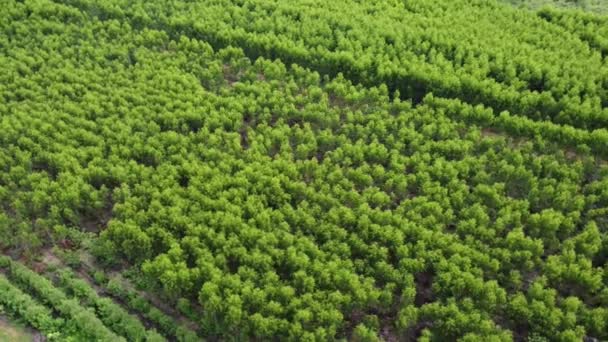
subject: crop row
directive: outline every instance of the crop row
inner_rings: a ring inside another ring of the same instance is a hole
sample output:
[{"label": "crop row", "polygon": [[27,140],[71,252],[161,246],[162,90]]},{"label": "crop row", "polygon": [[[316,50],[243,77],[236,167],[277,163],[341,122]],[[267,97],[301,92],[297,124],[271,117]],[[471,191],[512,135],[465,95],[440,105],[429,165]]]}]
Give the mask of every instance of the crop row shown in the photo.
[{"label": "crop row", "polygon": [[75,277],[71,271],[67,270],[61,270],[58,275],[58,281],[61,286],[67,290],[84,305],[94,307],[97,315],[104,324],[118,334],[125,337],[129,341],[165,341],[165,339],[153,330],[147,331],[138,318],[130,314],[119,305],[109,298],[100,297],[94,289],[85,281]]},{"label": "crop row", "polygon": [[7,267],[7,272],[9,279],[23,289],[30,293],[44,304],[50,306],[55,311],[65,318],[65,325],[66,331],[74,333],[80,338],[99,341],[125,341],[125,339],[115,334],[111,331],[91,312],[82,307],[78,301],[68,298],[65,293],[54,286],[51,281],[37,274],[23,265],[17,262],[11,261],[8,257],[2,256],[2,265]]},{"label": "crop row", "polygon": [[27,294],[23,292],[13,285],[10,282],[4,275],[0,274],[0,305],[13,316],[20,317],[33,327],[37,329],[46,336],[52,336],[58,333],[64,324],[63,320],[54,318],[51,310],[37,302]]}]

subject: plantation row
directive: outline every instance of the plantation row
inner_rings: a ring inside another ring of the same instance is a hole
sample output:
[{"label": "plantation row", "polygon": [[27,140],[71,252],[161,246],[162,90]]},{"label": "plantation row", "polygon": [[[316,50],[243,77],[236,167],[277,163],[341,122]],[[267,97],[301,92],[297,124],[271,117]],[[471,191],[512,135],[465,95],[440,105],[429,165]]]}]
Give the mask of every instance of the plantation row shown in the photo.
[{"label": "plantation row", "polygon": [[485,0],[433,1],[311,1],[297,4],[274,0],[208,1],[188,2],[105,0],[63,0],[103,19],[112,18],[128,22],[135,27],[162,28],[175,38],[181,35],[205,40],[217,48],[236,45],[242,48],[250,58],[278,58],[287,64],[296,63],[330,75],[344,74],[349,80],[373,86],[384,84],[392,91],[398,90],[403,98],[418,101],[430,92],[437,96],[460,99],[471,104],[483,104],[499,112],[506,110],[513,114],[526,116],[534,120],[547,120],[586,129],[606,129],[608,122],[608,70],[600,52],[590,48],[581,38],[558,25],[551,24],[529,12]]},{"label": "plantation row", "polygon": [[[12,1],[1,17],[0,56],[0,166],[0,247],[31,256],[48,241],[53,244],[68,238],[72,229],[102,230],[93,252],[108,267],[128,261],[170,298],[185,298],[203,307],[198,323],[204,336],[213,339],[285,339],[302,341],[342,339],[503,340],[531,338],[579,342],[584,337],[607,339],[608,305],[608,166],[604,163],[608,134],[605,130],[590,131],[505,113],[427,94],[417,104],[390,97],[389,86],[357,87],[340,75],[331,78],[298,66],[260,58],[251,61],[239,47],[214,50],[208,42],[168,34],[161,14],[143,25],[111,8],[81,10],[45,0],[20,2]],[[84,334],[119,334],[128,338],[143,336],[142,324],[126,325],[125,314],[66,273],[57,284],[99,314],[71,307],[74,302],[49,282],[33,286],[35,275],[13,276],[12,280],[65,316],[81,316],[104,328],[94,332],[78,326]],[[133,292],[109,282],[101,286],[132,310],[149,320],[168,338],[195,337],[174,321],[168,321]],[[158,5],[152,0],[142,10],[153,11]]]},{"label": "plantation row", "polygon": [[28,295],[24,293],[16,287],[11,284],[4,275],[0,274],[0,305],[10,313],[24,319],[28,324],[37,329],[43,334],[48,337],[54,336],[62,328],[64,324],[62,320],[54,319],[52,315],[52,311],[46,307],[39,304]]},{"label": "plantation row", "polygon": [[[8,278],[0,273],[0,304],[7,307],[12,314],[23,319],[52,340],[87,340],[110,341],[120,340],[137,341],[166,341],[166,339],[154,330],[147,330],[137,317],[130,314],[123,308],[108,297],[102,297],[85,281],[77,277],[69,269],[61,269],[48,275],[54,282],[34,272],[25,266],[5,256],[0,256],[0,271],[6,271]],[[150,321],[172,340],[184,342],[200,341],[195,332],[178,324],[170,317],[151,305],[135,291],[126,289],[120,282],[106,279],[105,283],[99,284],[103,290],[119,300],[124,300],[128,308],[141,315]],[[87,306],[94,311],[86,310]],[[56,313],[62,318],[56,318]]]},{"label": "plantation row", "polygon": [[547,8],[539,10],[539,16],[550,22],[561,26],[580,37],[582,40],[587,42],[591,47],[600,51],[604,59],[608,54],[608,16],[603,16],[577,11],[563,11]]},{"label": "plantation row", "polygon": [[59,274],[59,283],[66,292],[76,298],[85,306],[94,308],[104,325],[109,327],[118,334],[125,337],[129,341],[164,341],[165,339],[154,331],[147,332],[144,326],[136,317],[131,315],[109,298],[102,298],[97,293],[86,281],[76,278],[70,271],[64,270]]},{"label": "plantation row", "polygon": [[[24,319],[47,335],[56,337],[66,334],[65,338],[105,341],[126,341],[112,332],[91,312],[80,306],[79,302],[69,298],[60,290],[55,287],[50,281],[18,263],[13,262],[7,257],[2,256],[0,260],[0,266],[8,269],[10,280],[18,283],[20,287],[61,315],[65,319],[54,319],[50,310],[38,304],[28,295],[15,288],[3,276],[3,286],[13,293],[15,297],[3,297],[3,304],[13,308],[17,314],[23,315]],[[33,305],[26,311],[22,308],[26,305]]]},{"label": "plantation row", "polygon": [[[160,310],[152,304],[135,290],[127,288],[118,278],[109,278],[104,275],[100,277],[98,272],[95,278],[95,283],[111,296],[125,304],[128,309],[133,311],[145,318],[161,331],[164,336],[167,336],[176,341],[190,342],[200,340],[197,336],[196,332]],[[83,287],[85,286],[82,280],[75,280],[74,283],[76,287]]]}]

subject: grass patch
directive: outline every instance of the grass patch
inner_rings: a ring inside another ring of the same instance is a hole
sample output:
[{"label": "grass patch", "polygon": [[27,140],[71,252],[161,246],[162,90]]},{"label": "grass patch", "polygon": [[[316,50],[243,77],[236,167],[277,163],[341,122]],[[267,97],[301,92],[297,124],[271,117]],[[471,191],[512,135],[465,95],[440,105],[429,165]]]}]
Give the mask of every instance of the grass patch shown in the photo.
[{"label": "grass patch", "polygon": [[0,315],[0,342],[30,342],[34,340],[34,336],[30,329],[26,328],[19,324],[14,322],[9,321],[6,317]]}]

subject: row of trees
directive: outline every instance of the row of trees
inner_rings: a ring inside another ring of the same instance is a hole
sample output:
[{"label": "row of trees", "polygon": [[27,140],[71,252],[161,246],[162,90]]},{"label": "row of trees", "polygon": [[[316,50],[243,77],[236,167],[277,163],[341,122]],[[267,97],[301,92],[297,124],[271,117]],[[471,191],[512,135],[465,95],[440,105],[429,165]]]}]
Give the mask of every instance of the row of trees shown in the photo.
[{"label": "row of trees", "polygon": [[21,318],[30,325],[38,330],[47,337],[52,338],[59,335],[60,330],[64,324],[63,320],[54,318],[50,309],[38,303],[28,295],[24,293],[16,287],[11,284],[4,275],[0,275],[0,304],[4,310],[14,316]]},{"label": "row of trees", "polygon": [[101,18],[128,20],[136,27],[160,27],[175,38],[182,34],[207,41],[217,49],[235,44],[242,47],[249,57],[279,58],[288,64],[296,63],[330,75],[344,74],[350,80],[369,85],[385,84],[392,90],[399,90],[402,96],[419,101],[429,92],[442,97],[457,98],[472,104],[484,104],[499,113],[504,110],[539,121],[548,120],[585,129],[606,128],[608,121],[606,83],[608,79],[608,70],[602,60],[602,55],[576,36],[569,35],[564,27],[547,23],[532,12],[517,10],[506,5],[481,0],[394,2],[376,1],[357,2],[341,1],[328,3],[323,1],[301,4],[272,0],[178,2],[168,5],[161,1],[139,1],[107,0],[102,3],[88,0],[65,0],[71,4]]},{"label": "row of trees", "polygon": [[[21,252],[70,238],[74,230],[102,231],[94,253],[110,267],[125,261],[140,268],[151,284],[175,302],[182,297],[203,307],[198,319],[203,337],[308,340],[403,338],[509,340],[520,336],[576,342],[586,336],[606,338],[608,272],[607,255],[608,170],[599,155],[606,138],[600,133],[502,114],[493,119],[493,111],[429,95],[416,105],[392,95],[389,86],[359,87],[340,76],[331,78],[298,66],[259,58],[252,62],[241,49],[232,47],[216,51],[207,43],[148,28],[135,16],[124,22],[107,17],[91,17],[70,7],[45,0],[12,3],[0,23],[10,37],[0,41],[7,60],[1,64],[0,141],[6,147],[0,150],[1,247]],[[115,296],[128,298],[129,306],[155,320],[147,303],[114,287]],[[64,298],[48,288],[54,306]],[[41,285],[25,286],[42,299]],[[163,333],[177,334],[169,322]],[[295,8],[294,17],[308,12]],[[279,17],[292,21],[286,12]]]},{"label": "row of trees", "polygon": [[608,17],[591,13],[580,11],[566,11],[550,8],[544,8],[538,11],[539,16],[548,21],[564,28],[568,31],[576,35],[589,44],[593,48],[598,50],[604,58],[608,55]]},{"label": "row of trees", "polygon": [[[64,320],[61,331],[53,331],[50,335],[56,337],[63,336],[67,339],[79,340],[80,339],[100,341],[125,341],[125,339],[113,333],[97,318],[95,314],[82,307],[78,301],[67,297],[66,294],[54,286],[51,281],[37,274],[32,270],[17,262],[13,262],[7,257],[1,255],[2,260],[1,265],[8,265],[6,270],[12,283],[16,283],[19,287],[32,295],[44,304],[49,306],[61,315]],[[53,320],[49,320],[47,324],[52,324]],[[26,312],[23,316],[27,319]],[[40,319],[46,319],[42,315]]]},{"label": "row of trees", "polygon": [[548,121],[537,121],[524,117],[512,115],[505,111],[497,115],[489,108],[481,106],[470,106],[459,100],[447,99],[435,97],[431,94],[424,98],[423,103],[436,108],[446,115],[457,120],[462,120],[498,130],[506,133],[513,137],[533,138],[538,137],[558,144],[566,148],[572,148],[584,153],[589,153],[606,158],[608,149],[608,130],[600,129],[589,131],[575,128],[571,126],[555,124]]},{"label": "row of trees", "polygon": [[66,291],[69,294],[80,300],[83,305],[93,307],[97,315],[104,324],[118,334],[125,337],[130,341],[152,341],[157,342],[166,340],[154,330],[147,330],[137,317],[131,315],[119,305],[109,298],[100,297],[94,289],[85,281],[74,276],[72,272],[68,270],[61,270],[58,275],[58,282]]},{"label": "row of trees", "polygon": [[178,321],[160,310],[150,303],[148,300],[135,290],[127,288],[119,279],[113,278],[112,279],[104,278],[98,281],[97,285],[102,286],[109,294],[125,303],[129,309],[141,315],[154,324],[164,335],[174,337],[177,341],[190,342],[200,340],[195,332]]}]

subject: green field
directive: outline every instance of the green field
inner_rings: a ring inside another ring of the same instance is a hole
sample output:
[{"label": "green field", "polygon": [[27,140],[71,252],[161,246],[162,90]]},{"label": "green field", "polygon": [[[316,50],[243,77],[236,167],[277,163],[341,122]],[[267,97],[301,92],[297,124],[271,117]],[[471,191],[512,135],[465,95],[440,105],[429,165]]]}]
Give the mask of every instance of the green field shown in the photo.
[{"label": "green field", "polygon": [[0,340],[19,341],[35,331],[50,341],[388,341],[569,341],[608,341],[608,17],[601,15],[603,2],[576,3],[586,11],[528,3],[530,10],[496,0],[290,0],[0,0],[0,290],[0,305],[8,320],[0,320]]}]

